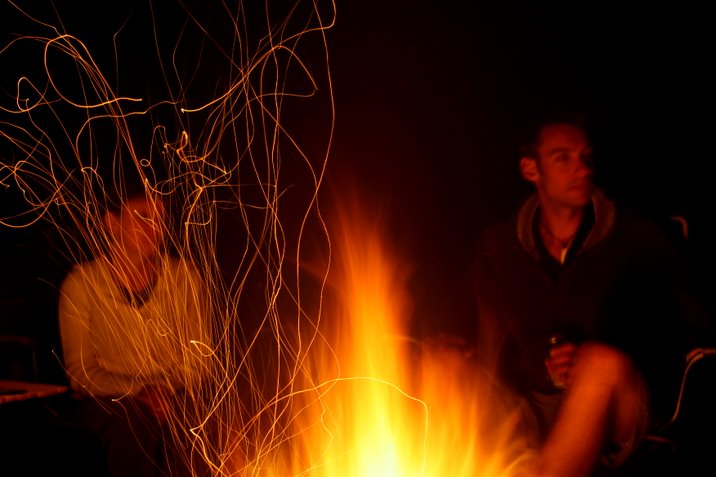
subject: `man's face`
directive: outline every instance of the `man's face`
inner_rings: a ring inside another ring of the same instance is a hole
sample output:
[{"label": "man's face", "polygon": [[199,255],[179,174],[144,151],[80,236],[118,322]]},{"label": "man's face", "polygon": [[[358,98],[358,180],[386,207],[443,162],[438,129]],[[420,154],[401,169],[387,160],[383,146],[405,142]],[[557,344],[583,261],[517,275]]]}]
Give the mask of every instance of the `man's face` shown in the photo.
[{"label": "man's face", "polygon": [[542,129],[537,149],[537,158],[527,158],[526,161],[533,161],[533,164],[528,164],[531,174],[526,174],[523,162],[523,174],[525,178],[534,184],[536,188],[541,201],[546,205],[550,205],[573,208],[582,207],[589,203],[594,187],[592,180],[592,148],[583,130],[578,127],[567,124],[556,124],[546,126]]},{"label": "man's face", "polygon": [[107,213],[106,221],[109,231],[112,236],[117,247],[128,256],[150,258],[156,255],[163,239],[164,211],[161,202],[141,196],[128,199],[119,213]]}]

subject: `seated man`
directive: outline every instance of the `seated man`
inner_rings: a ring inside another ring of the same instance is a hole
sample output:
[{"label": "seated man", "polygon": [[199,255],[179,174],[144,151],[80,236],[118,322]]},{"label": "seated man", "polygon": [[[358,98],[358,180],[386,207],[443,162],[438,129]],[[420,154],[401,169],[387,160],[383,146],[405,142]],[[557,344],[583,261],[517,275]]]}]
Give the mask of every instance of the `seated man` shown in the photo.
[{"label": "seated man", "polygon": [[476,276],[479,323],[478,350],[498,368],[506,383],[523,398],[528,439],[538,452],[532,473],[541,477],[588,476],[599,462],[613,466],[621,465],[638,445],[650,423],[673,408],[673,402],[663,398],[678,387],[676,375],[690,345],[690,331],[707,325],[706,317],[687,292],[674,249],[656,226],[614,203],[593,185],[592,148],[580,118],[566,116],[545,119],[535,126],[522,145],[520,168],[523,178],[534,186],[536,194],[525,202],[512,220],[484,231],[477,259]]},{"label": "seated man", "polygon": [[207,373],[206,351],[210,346],[206,306],[207,292],[196,270],[188,262],[168,256],[163,249],[165,213],[161,199],[141,189],[122,200],[102,216],[103,235],[92,239],[104,242],[105,253],[89,262],[76,265],[62,283],[59,307],[59,321],[65,366],[71,388],[81,398],[78,402],[79,419],[84,426],[101,437],[106,450],[107,465],[111,474],[119,476],[160,475],[160,468],[174,476],[188,452],[173,461],[161,456],[180,443],[193,423],[185,423],[183,413],[173,413],[179,401],[188,402],[196,398],[200,383]]}]

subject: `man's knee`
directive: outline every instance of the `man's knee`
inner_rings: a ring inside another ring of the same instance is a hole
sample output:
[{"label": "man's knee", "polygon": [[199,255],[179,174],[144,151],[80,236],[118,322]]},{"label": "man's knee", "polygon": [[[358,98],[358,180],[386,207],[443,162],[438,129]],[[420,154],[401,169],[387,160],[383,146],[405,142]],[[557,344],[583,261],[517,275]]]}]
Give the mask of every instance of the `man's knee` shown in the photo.
[{"label": "man's knee", "polygon": [[601,343],[585,343],[579,350],[572,373],[572,380],[586,380],[594,382],[600,382],[606,385],[617,386],[632,382],[635,378],[637,372],[629,356],[617,348]]},{"label": "man's knee", "polygon": [[632,454],[645,434],[648,424],[648,394],[643,379],[630,358],[622,351],[607,345],[596,343],[589,343],[580,350],[574,370],[581,375],[582,382],[592,384],[594,389],[600,389],[609,393],[612,404],[606,438],[608,445],[601,457],[602,462],[609,466],[619,466]]}]

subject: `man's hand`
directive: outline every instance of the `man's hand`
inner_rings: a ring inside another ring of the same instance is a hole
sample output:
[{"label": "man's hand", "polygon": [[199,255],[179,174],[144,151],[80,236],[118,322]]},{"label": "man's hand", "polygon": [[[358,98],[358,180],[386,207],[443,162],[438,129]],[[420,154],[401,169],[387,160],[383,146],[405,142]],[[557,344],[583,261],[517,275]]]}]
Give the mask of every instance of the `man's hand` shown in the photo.
[{"label": "man's hand", "polygon": [[171,408],[169,400],[172,394],[172,391],[162,386],[145,386],[140,393],[135,398],[146,405],[159,422],[163,423],[166,422],[171,411]]},{"label": "man's hand", "polygon": [[463,354],[467,358],[471,358],[474,354],[474,350],[469,345],[467,340],[463,337],[450,334],[441,333],[436,336],[430,336],[423,339],[423,345],[424,349],[434,352],[439,351],[443,352],[448,351],[456,351]]},{"label": "man's hand", "polygon": [[544,362],[549,375],[556,388],[563,389],[568,386],[570,379],[570,372],[578,350],[578,346],[570,342],[566,342],[554,346],[550,349],[548,358]]}]

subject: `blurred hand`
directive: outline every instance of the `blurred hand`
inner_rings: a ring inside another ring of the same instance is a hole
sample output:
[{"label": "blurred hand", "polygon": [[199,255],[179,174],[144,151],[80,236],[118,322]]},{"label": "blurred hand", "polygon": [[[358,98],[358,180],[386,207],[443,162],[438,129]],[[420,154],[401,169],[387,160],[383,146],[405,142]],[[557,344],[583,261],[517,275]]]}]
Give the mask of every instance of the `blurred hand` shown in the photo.
[{"label": "blurred hand", "polygon": [[466,358],[470,358],[474,353],[474,350],[468,346],[468,342],[464,337],[442,333],[435,336],[430,336],[423,339],[423,344],[425,348],[434,351],[456,351],[462,353]]},{"label": "blurred hand", "polygon": [[548,358],[544,362],[549,375],[556,387],[563,388],[569,384],[570,376],[570,372],[574,362],[578,349],[576,344],[570,342],[566,342],[554,346],[550,349]]},{"label": "blurred hand", "polygon": [[140,393],[135,397],[141,402],[146,405],[159,422],[163,423],[167,421],[171,408],[169,400],[172,394],[172,391],[162,386],[153,385],[144,387]]}]

